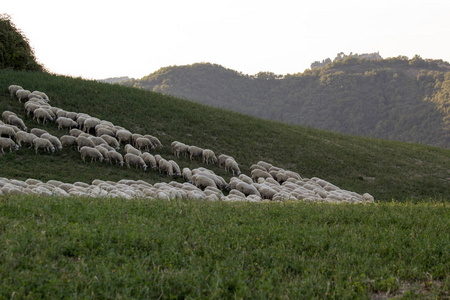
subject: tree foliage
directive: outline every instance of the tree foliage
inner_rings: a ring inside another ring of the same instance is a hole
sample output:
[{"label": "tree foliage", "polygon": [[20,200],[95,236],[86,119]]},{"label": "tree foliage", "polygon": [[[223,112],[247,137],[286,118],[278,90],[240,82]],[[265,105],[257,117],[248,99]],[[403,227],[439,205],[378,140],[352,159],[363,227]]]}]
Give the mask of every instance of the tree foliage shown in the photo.
[{"label": "tree foliage", "polygon": [[32,48],[29,44],[28,40],[20,30],[16,28],[9,15],[5,14],[0,14],[0,69],[9,68],[15,70],[38,71],[44,71],[44,67],[37,62]]}]

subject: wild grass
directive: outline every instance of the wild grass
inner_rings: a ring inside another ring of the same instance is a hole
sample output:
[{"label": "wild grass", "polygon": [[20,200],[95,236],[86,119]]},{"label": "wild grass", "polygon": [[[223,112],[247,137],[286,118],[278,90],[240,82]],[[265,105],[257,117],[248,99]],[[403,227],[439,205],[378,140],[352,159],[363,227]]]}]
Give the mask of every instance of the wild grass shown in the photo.
[{"label": "wild grass", "polygon": [[170,202],[141,200],[72,198],[39,198],[14,196],[0,199],[0,298],[163,298],[276,298],[310,299],[317,298],[359,298],[409,296],[431,298],[448,297],[450,267],[448,221],[450,216],[446,202],[432,201],[418,203],[383,203],[376,205],[336,205],[293,203],[231,203],[178,200]]},{"label": "wild grass", "polygon": [[[23,115],[23,105],[8,95],[7,88],[10,84],[18,84],[30,90],[46,91],[51,100],[51,104],[69,111],[84,112],[125,127],[134,132],[156,135],[165,146],[159,153],[164,157],[175,159],[170,152],[170,143],[175,140],[214,150],[217,155],[223,153],[234,156],[241,165],[241,170],[248,175],[250,165],[260,160],[264,160],[280,167],[298,172],[302,176],[308,178],[316,176],[331,182],[344,189],[371,194],[379,201],[432,198],[447,199],[450,192],[450,150],[421,145],[344,135],[303,127],[272,122],[147,91],[74,78],[41,73],[0,70],[0,111],[12,110],[24,118],[28,127],[43,127],[59,137],[68,131],[58,131],[54,124],[41,126]],[[123,176],[132,179],[143,179],[153,183],[170,179],[153,172],[142,173],[104,164],[83,164],[77,153],[66,151],[50,155],[36,155],[26,149],[20,149],[17,153],[0,157],[0,176],[22,179],[37,176],[42,179],[54,179],[70,182],[81,181],[90,182],[94,179],[114,180]],[[183,167],[195,168],[203,165],[183,158],[175,160]],[[215,167],[210,167],[217,173],[229,179],[230,175]]]}]

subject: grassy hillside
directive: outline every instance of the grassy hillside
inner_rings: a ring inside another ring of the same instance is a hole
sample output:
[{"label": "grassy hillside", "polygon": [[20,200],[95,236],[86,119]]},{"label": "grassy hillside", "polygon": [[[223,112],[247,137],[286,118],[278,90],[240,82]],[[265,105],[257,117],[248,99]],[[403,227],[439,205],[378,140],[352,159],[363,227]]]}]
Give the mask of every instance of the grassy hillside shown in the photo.
[{"label": "grassy hillside", "polygon": [[[250,165],[260,160],[264,160],[278,166],[298,172],[301,176],[309,178],[316,176],[331,182],[342,188],[360,193],[368,192],[381,201],[443,197],[448,200],[450,181],[450,150],[421,145],[388,141],[337,134],[319,130],[267,121],[240,114],[142,90],[41,73],[0,70],[0,111],[11,110],[23,116],[23,104],[11,99],[7,91],[9,84],[18,84],[28,89],[44,91],[50,97],[52,106],[57,106],[69,111],[84,112],[125,127],[134,132],[156,135],[165,146],[159,153],[164,157],[173,158],[170,152],[170,143],[175,140],[214,150],[218,154],[224,153],[234,156],[241,165],[241,170],[248,174]],[[44,180],[55,179],[68,182],[82,181],[90,183],[93,179],[116,180],[125,178],[146,180],[152,182],[172,180],[155,172],[144,172],[97,163],[82,163],[78,153],[69,149],[50,155],[36,154],[31,149],[21,149],[15,153],[0,156],[0,176],[19,179],[34,178]],[[29,128],[42,127],[59,136],[68,132],[57,130],[54,124],[38,126],[30,118],[24,117]],[[202,163],[179,159],[179,166],[199,167]],[[229,179],[229,174],[213,166],[215,172]]]},{"label": "grassy hillside", "polygon": [[450,65],[440,60],[425,60],[417,56],[412,59],[404,57],[372,60],[360,59],[350,56],[343,59],[338,59],[324,67],[307,70],[301,73],[282,76],[267,72],[261,72],[255,75],[245,75],[218,65],[208,64],[199,64],[165,67],[143,78],[123,83],[135,87],[148,89],[214,106],[220,107],[271,120],[349,134],[419,143],[450,148],[450,112],[449,83]]}]

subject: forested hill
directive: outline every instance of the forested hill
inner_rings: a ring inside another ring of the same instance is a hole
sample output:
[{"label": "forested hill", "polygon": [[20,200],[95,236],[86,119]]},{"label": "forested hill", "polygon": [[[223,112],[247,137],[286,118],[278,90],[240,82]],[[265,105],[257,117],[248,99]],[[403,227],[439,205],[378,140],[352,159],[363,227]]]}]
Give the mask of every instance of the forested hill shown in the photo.
[{"label": "forested hill", "polygon": [[411,59],[401,56],[394,58],[371,60],[349,56],[326,64],[324,67],[314,68],[301,73],[283,76],[267,72],[263,72],[250,76],[214,64],[202,63],[184,66],[165,67],[141,79],[126,81],[125,85],[147,89],[237,111],[259,117],[294,124],[298,124],[342,133],[412,142],[450,148],[450,64],[441,60],[426,60],[417,55]]}]

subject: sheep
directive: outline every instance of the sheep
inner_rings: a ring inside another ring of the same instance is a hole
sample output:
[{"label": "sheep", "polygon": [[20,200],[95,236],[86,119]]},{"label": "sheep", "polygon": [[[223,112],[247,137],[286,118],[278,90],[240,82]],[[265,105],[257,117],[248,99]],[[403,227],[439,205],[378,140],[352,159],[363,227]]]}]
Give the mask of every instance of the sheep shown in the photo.
[{"label": "sheep", "polygon": [[2,118],[4,122],[8,122],[8,117],[12,115],[15,116],[17,116],[14,112],[8,111],[7,110],[2,113]]},{"label": "sheep", "polygon": [[231,170],[234,177],[235,173],[237,174],[235,175],[240,175],[241,173],[238,165],[236,161],[231,157],[227,159],[226,158],[225,165],[225,171],[229,171]]},{"label": "sheep", "polygon": [[60,139],[63,147],[66,147],[77,146],[77,141],[75,136],[67,135],[63,135]]},{"label": "sheep", "polygon": [[10,91],[10,96],[12,97],[17,94],[15,93],[19,90],[23,90],[23,88],[21,86],[17,85],[11,85],[8,87],[9,93]]},{"label": "sheep", "polygon": [[27,99],[29,94],[30,94],[32,93],[28,90],[20,89],[16,91],[16,95],[19,101],[20,103],[22,99]]},{"label": "sheep", "polygon": [[192,176],[192,181],[193,183],[197,188],[204,189],[207,187],[212,187],[217,188],[217,187],[213,179],[204,175],[198,174]]},{"label": "sheep", "polygon": [[144,135],[144,137],[149,139],[154,146],[154,147],[159,148],[163,148],[163,146],[159,139],[151,135]]},{"label": "sheep", "polygon": [[9,148],[10,150],[11,153],[13,149],[18,151],[19,147],[12,139],[8,138],[0,137],[0,148],[3,154],[4,152],[4,148]]},{"label": "sheep", "polygon": [[178,164],[173,160],[169,160],[168,162],[172,164],[173,170],[174,175],[179,176],[183,175],[181,174],[181,170]]},{"label": "sheep", "polygon": [[136,141],[139,137],[140,138],[144,136],[141,134],[136,133],[132,133],[132,142],[131,144],[136,147]]},{"label": "sheep", "polygon": [[89,136],[88,139],[90,139],[96,146],[99,145],[104,144],[108,144],[103,138],[94,136]]},{"label": "sheep", "polygon": [[66,117],[66,113],[67,113],[65,110],[58,108],[55,112],[57,118],[64,117]]},{"label": "sheep", "polygon": [[36,153],[38,153],[38,149],[43,149],[50,153],[51,151],[52,153],[55,151],[55,147],[53,145],[48,139],[37,137],[37,138],[33,140],[33,143]]},{"label": "sheep", "polygon": [[76,138],[77,142],[77,149],[79,153],[80,151],[80,149],[85,146],[92,147],[90,148],[95,148],[95,145],[93,141],[83,136],[80,136]]},{"label": "sheep", "polygon": [[253,183],[253,180],[248,176],[244,174],[240,174],[239,177],[239,179],[246,183],[251,184]]},{"label": "sheep", "polygon": [[81,147],[80,151],[81,157],[84,163],[86,157],[90,157],[91,158],[91,162],[98,159],[101,163],[103,160],[103,156],[97,149],[86,146],[82,147]]},{"label": "sheep", "polygon": [[69,130],[77,126],[77,123],[73,120],[69,118],[60,116],[56,120],[57,125],[58,123],[58,129],[69,128]]},{"label": "sheep", "polygon": [[60,151],[62,150],[62,144],[58,137],[52,135],[48,133],[41,135],[40,138],[44,138],[49,140],[55,148],[56,149]]},{"label": "sheep", "polygon": [[27,111],[27,116],[29,116],[31,112],[32,113],[34,114],[34,111],[39,108],[41,108],[41,105],[32,101],[27,101],[24,106],[26,113]]},{"label": "sheep", "polygon": [[34,111],[33,121],[34,119],[39,125],[40,123],[41,118],[44,125],[47,121],[52,121],[54,120],[53,116],[49,113],[49,111],[42,108],[39,108]]},{"label": "sheep", "polygon": [[153,145],[151,141],[147,138],[143,137],[138,137],[135,141],[135,146],[137,149],[142,150],[143,147],[144,149],[144,151],[151,151],[149,150],[153,149]]},{"label": "sheep", "polygon": [[81,132],[82,133],[84,132],[78,129],[74,128],[70,130],[69,133],[72,136],[76,137],[80,136]]},{"label": "sheep", "polygon": [[162,172],[166,173],[169,176],[173,176],[173,165],[169,162],[163,158],[161,158],[158,163],[159,171]]},{"label": "sheep", "polygon": [[116,138],[112,136],[104,134],[99,137],[101,138],[110,146],[118,150],[120,149],[120,145]]},{"label": "sheep", "polygon": [[22,143],[27,144],[31,145],[30,146],[29,148],[31,148],[33,145],[33,140],[38,137],[37,136],[31,133],[28,133],[24,131],[19,131],[16,135],[17,142],[19,146],[22,146]]},{"label": "sheep", "polygon": [[258,178],[263,178],[265,179],[273,177],[266,171],[264,171],[260,169],[255,169],[251,171],[251,177],[254,182],[257,182],[258,180]]},{"label": "sheep", "polygon": [[32,133],[38,137],[39,137],[43,134],[48,133],[48,132],[42,129],[36,128],[32,128],[30,131],[30,133]]},{"label": "sheep", "polygon": [[155,157],[151,154],[147,152],[144,152],[142,155],[142,157],[144,161],[147,165],[153,169],[157,169],[158,168]]},{"label": "sheep", "polygon": [[9,115],[8,118],[8,124],[16,126],[20,128],[25,131],[27,131],[27,128],[24,123],[23,120],[15,115]]},{"label": "sheep", "polygon": [[16,139],[16,132],[12,127],[5,125],[0,125],[0,137],[5,135],[6,136],[10,137],[8,138]]},{"label": "sheep", "polygon": [[272,166],[273,168],[272,164],[262,161],[260,161],[256,164],[264,168],[265,169],[267,170],[265,171],[269,171],[269,170]]},{"label": "sheep", "polygon": [[[115,134],[114,133],[111,129],[104,127],[102,126],[104,125],[97,125],[96,128],[96,135],[98,136],[107,135],[115,138]],[[102,127],[99,127],[100,126]]]},{"label": "sheep", "polygon": [[131,153],[127,153],[124,157],[127,167],[130,168],[130,164],[133,164],[137,167],[135,168],[141,167],[144,171],[145,172],[147,168],[147,166],[142,158],[142,157],[136,155]]},{"label": "sheep", "polygon": [[212,150],[208,149],[204,149],[202,153],[203,161],[203,163],[209,164],[209,162],[213,163],[213,164],[217,162],[217,159],[214,152]]},{"label": "sheep", "polygon": [[110,161],[111,165],[113,161],[117,164],[117,163],[121,166],[123,166],[124,162],[123,160],[123,156],[118,152],[114,150],[110,150],[109,152],[108,150],[108,154]]},{"label": "sheep", "polygon": [[120,143],[128,144],[132,142],[132,134],[130,131],[123,129],[116,131],[116,137]]},{"label": "sheep", "polygon": [[127,153],[131,153],[141,157],[142,156],[142,152],[134,147],[130,144],[126,144],[124,148],[125,152]]},{"label": "sheep", "polygon": [[196,157],[200,157],[201,158],[203,153],[203,149],[196,146],[190,146],[188,149],[188,151],[190,155],[190,160],[192,160]]},{"label": "sheep", "polygon": [[100,123],[100,119],[93,117],[89,117],[91,118],[87,118],[84,122],[82,131],[89,133],[91,129],[94,129],[95,132],[95,127]]},{"label": "sheep", "polygon": [[43,99],[48,101],[48,102],[50,101],[48,97],[45,93],[35,90],[36,91],[34,91],[31,93],[39,96],[43,98]]},{"label": "sheep", "polygon": [[95,146],[95,150],[96,148],[103,156],[104,160],[108,162],[109,160],[109,151],[105,148],[101,146],[97,146],[99,145]]},{"label": "sheep", "polygon": [[172,146],[172,152],[179,158],[182,153],[185,157],[188,155],[189,151],[188,152],[189,147],[190,146],[183,143],[179,142],[178,142]]},{"label": "sheep", "polygon": [[218,159],[219,165],[219,167],[225,167],[225,161],[229,158],[230,158],[232,157],[224,154],[220,154],[222,155],[219,155]]},{"label": "sheep", "polygon": [[182,173],[183,177],[188,181],[190,182],[192,179],[192,171],[190,169],[186,167],[187,168],[183,168]]},{"label": "sheep", "polygon": [[261,198],[266,199],[273,199],[273,198],[277,193],[277,191],[269,186],[265,185],[266,184],[261,184],[258,189],[259,192],[261,196]]}]

